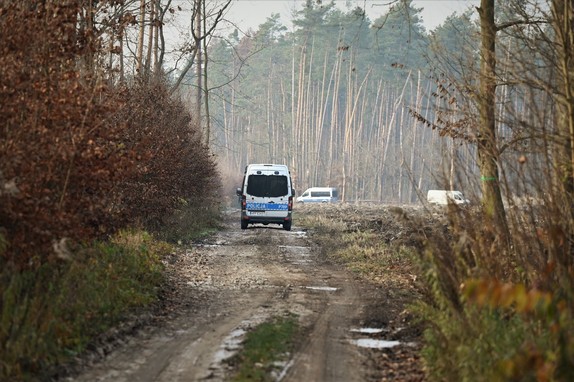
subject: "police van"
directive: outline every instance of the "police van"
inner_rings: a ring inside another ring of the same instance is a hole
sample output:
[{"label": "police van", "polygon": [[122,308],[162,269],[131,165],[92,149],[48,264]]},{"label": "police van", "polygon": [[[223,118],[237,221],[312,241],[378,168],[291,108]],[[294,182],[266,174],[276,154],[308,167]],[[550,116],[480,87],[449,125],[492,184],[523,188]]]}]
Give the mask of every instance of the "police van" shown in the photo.
[{"label": "police van", "polygon": [[241,229],[246,229],[249,224],[261,223],[266,225],[270,223],[282,225],[284,230],[291,231],[292,221],[292,213],[293,199],[295,192],[293,188],[290,173],[286,165],[276,164],[248,164],[245,169],[243,180],[241,188],[237,188],[237,194],[240,198],[241,208]]}]

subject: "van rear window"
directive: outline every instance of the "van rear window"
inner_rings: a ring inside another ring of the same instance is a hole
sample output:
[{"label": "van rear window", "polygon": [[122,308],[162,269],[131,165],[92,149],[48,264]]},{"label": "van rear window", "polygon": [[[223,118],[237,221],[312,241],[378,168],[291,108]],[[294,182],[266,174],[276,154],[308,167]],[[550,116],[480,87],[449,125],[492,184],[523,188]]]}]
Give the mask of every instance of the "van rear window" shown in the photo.
[{"label": "van rear window", "polygon": [[288,183],[287,176],[281,175],[257,175],[249,175],[247,187],[247,194],[258,197],[278,197],[288,195]]}]

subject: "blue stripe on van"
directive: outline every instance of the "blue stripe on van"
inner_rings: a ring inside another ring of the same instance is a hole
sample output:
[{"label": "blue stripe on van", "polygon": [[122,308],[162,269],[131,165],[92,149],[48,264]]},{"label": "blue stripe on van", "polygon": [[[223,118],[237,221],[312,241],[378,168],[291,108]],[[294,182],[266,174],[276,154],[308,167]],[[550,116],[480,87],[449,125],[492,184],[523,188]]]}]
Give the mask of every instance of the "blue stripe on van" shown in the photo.
[{"label": "blue stripe on van", "polygon": [[250,202],[246,203],[246,210],[261,211],[272,210],[277,211],[288,210],[288,204],[284,203],[248,203]]}]

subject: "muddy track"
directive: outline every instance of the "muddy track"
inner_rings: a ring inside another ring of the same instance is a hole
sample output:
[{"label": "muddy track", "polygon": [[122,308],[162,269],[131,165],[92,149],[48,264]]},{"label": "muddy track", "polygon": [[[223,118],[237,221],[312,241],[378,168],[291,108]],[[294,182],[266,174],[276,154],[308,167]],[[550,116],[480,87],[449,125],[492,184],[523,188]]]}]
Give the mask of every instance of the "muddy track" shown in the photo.
[{"label": "muddy track", "polygon": [[99,352],[102,356],[76,375],[64,379],[68,381],[139,381],[143,382],[204,381],[224,381],[229,379],[229,367],[225,360],[236,352],[245,333],[255,326],[271,317],[285,315],[289,313],[297,315],[305,333],[298,341],[298,350],[276,378],[283,381],[357,381],[378,380],[381,376],[373,362],[373,353],[361,349],[351,342],[358,335],[351,330],[366,323],[382,325],[390,321],[385,312],[380,311],[382,291],[356,279],[352,274],[326,260],[314,246],[304,231],[295,223],[291,232],[282,230],[279,226],[251,226],[246,230],[240,230],[237,210],[228,214],[225,228],[208,240],[175,253],[166,263],[173,286],[167,318],[157,325],[146,325],[135,334],[121,339],[115,348]]}]

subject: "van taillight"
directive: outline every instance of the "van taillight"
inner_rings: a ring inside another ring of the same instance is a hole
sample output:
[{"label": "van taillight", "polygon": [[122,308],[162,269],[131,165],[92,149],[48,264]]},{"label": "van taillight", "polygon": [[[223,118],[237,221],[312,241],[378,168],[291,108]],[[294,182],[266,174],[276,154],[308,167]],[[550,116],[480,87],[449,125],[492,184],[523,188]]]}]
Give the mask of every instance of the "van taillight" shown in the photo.
[{"label": "van taillight", "polygon": [[245,210],[246,208],[246,197],[244,194],[242,197],[241,206],[242,210]]},{"label": "van taillight", "polygon": [[288,199],[288,211],[291,211],[292,210],[293,202],[293,198],[291,195]]}]

